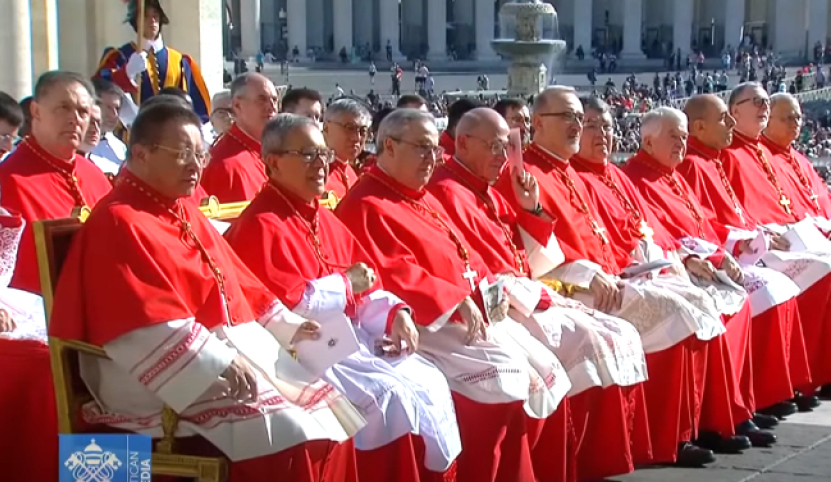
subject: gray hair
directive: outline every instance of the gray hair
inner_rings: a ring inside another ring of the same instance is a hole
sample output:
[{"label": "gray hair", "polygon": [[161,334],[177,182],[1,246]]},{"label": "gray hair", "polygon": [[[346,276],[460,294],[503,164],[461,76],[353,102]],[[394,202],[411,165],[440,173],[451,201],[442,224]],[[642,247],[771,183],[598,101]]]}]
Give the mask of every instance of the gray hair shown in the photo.
[{"label": "gray hair", "polygon": [[387,138],[399,139],[409,129],[411,125],[419,123],[426,123],[435,127],[435,120],[432,114],[417,109],[409,108],[398,108],[385,117],[380,124],[376,140],[376,151],[379,155],[383,153],[384,149],[384,145]]},{"label": "gray hair", "polygon": [[663,106],[645,113],[641,120],[641,139],[660,135],[667,120],[672,121],[677,126],[681,126],[686,130],[688,123],[686,115],[680,110],[667,106]]},{"label": "gray hair", "polygon": [[230,85],[230,92],[231,98],[237,98],[245,95],[248,85],[249,81],[253,78],[258,77],[265,77],[261,74],[254,72],[247,72],[239,75],[233,79]]},{"label": "gray hair", "polygon": [[611,114],[610,108],[607,103],[600,98],[596,96],[592,95],[587,97],[581,97],[580,100],[584,109],[584,111],[591,110],[598,113],[602,115]]},{"label": "gray hair", "polygon": [[747,91],[752,89],[757,88],[764,90],[762,86],[759,82],[743,82],[734,87],[729,96],[728,101],[728,108],[731,109],[738,101],[741,96]]},{"label": "gray hair", "polygon": [[347,114],[351,116],[356,117],[367,123],[371,122],[371,116],[367,108],[362,103],[350,98],[343,98],[333,101],[326,109],[323,118],[324,122],[330,121],[343,114]]},{"label": "gray hair", "polygon": [[553,94],[572,94],[576,95],[576,91],[572,86],[558,85],[548,87],[535,97],[532,109],[532,113],[544,108]]},{"label": "gray hair", "polygon": [[286,139],[291,133],[297,129],[305,126],[309,126],[318,129],[317,124],[312,120],[304,116],[287,113],[279,114],[267,123],[263,131],[262,138],[262,149],[261,156],[264,158],[269,154],[275,153],[284,150]]},{"label": "gray hair", "polygon": [[770,102],[771,108],[775,105],[781,102],[787,102],[799,106],[800,104],[799,100],[794,96],[789,93],[785,92],[778,92],[770,96]]},{"label": "gray hair", "polygon": [[226,89],[219,91],[213,96],[212,101],[211,99],[212,104],[215,103],[225,100],[231,99],[232,95],[231,90],[227,89]]}]

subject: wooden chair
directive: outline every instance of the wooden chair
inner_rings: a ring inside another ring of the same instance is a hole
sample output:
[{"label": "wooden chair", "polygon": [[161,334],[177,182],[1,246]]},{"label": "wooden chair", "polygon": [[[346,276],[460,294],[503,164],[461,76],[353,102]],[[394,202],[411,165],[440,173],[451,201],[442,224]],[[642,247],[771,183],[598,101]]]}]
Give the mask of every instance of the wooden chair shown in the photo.
[{"label": "wooden chair", "polygon": [[244,201],[231,203],[221,204],[215,196],[211,196],[202,200],[200,204],[200,209],[205,216],[209,219],[224,221],[231,221],[239,217],[242,212],[248,207],[251,201]]},{"label": "wooden chair", "polygon": [[[66,340],[49,336],[49,346],[59,424],[59,434],[83,433],[79,426],[81,407],[94,399],[80,377],[79,353],[106,359],[107,355],[101,347],[74,340]],[[201,482],[225,482],[228,472],[228,461],[222,457],[210,457],[186,455],[176,452],[176,435],[179,419],[178,414],[165,405],[162,412],[163,438],[156,443],[152,458],[152,474],[188,478]],[[74,213],[72,218],[38,221],[33,226],[46,318],[48,324],[54,300],[54,293],[59,275],[69,251],[73,239],[85,220],[89,210]]]}]

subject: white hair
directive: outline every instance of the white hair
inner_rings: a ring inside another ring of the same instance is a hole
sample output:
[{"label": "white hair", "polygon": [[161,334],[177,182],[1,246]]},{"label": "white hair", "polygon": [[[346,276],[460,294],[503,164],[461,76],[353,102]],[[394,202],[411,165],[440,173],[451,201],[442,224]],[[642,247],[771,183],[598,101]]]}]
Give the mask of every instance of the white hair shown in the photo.
[{"label": "white hair", "polygon": [[305,126],[309,126],[317,129],[317,123],[307,117],[288,113],[283,113],[278,115],[267,123],[263,131],[262,138],[262,150],[261,154],[263,158],[272,153],[276,153],[284,149],[287,137],[296,129]]},{"label": "white hair", "polygon": [[223,90],[219,91],[213,96],[212,101],[211,99],[212,104],[220,102],[226,100],[230,100],[232,96],[231,97],[231,92],[228,88]]},{"label": "white hair", "polygon": [[564,85],[557,85],[553,86],[550,86],[543,90],[539,95],[535,96],[534,102],[532,108],[532,113],[537,111],[543,108],[547,105],[548,99],[552,94],[572,94],[576,96],[577,92],[573,87]]},{"label": "white hair", "polygon": [[393,111],[382,120],[379,126],[376,142],[376,150],[379,155],[384,152],[384,145],[387,138],[400,139],[412,124],[422,123],[431,125],[435,127],[435,120],[432,114],[413,108],[398,108]]},{"label": "white hair", "polygon": [[371,122],[371,116],[367,108],[362,103],[350,98],[341,98],[331,103],[326,109],[324,115],[324,122],[333,120],[336,117],[345,114],[355,117],[366,123]]},{"label": "white hair", "polygon": [[643,139],[660,135],[667,121],[671,121],[673,126],[683,127],[684,130],[687,130],[688,122],[686,115],[680,110],[667,106],[663,106],[645,113],[641,119],[641,138]]},{"label": "white hair", "polygon": [[799,106],[799,102],[797,98],[789,93],[785,92],[779,92],[770,96],[770,103],[771,107],[772,107],[780,102],[787,102],[793,105]]}]

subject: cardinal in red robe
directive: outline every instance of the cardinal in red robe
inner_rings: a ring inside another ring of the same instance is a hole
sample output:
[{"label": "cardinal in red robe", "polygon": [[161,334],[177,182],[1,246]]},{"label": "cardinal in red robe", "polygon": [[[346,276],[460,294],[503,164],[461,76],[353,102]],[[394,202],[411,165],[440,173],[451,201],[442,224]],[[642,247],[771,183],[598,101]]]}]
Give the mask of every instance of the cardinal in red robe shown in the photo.
[{"label": "cardinal in red robe", "polygon": [[336,160],[330,165],[324,198],[334,198],[336,204],[338,200],[342,199],[359,177],[355,169],[359,156],[363,151],[371,126],[371,116],[364,106],[352,99],[339,99],[328,106],[324,115],[323,132],[327,145],[335,152]]},{"label": "cardinal in red robe", "polygon": [[646,363],[638,331],[628,322],[594,312],[578,302],[566,299],[541,283],[530,278],[533,271],[526,252],[544,250],[560,252],[552,235],[553,221],[540,210],[535,216],[539,194],[534,178],[526,174],[523,182],[515,185],[519,195],[523,195],[523,211],[516,212],[490,184],[496,180],[505,164],[507,148],[521,149],[521,144],[508,147],[509,125],[495,110],[479,107],[464,115],[456,128],[456,155],[436,168],[427,189],[440,201],[453,222],[484,260],[490,270],[508,283],[512,306],[510,316],[520,322],[541,342],[554,352],[565,365],[572,383],[569,400],[578,440],[578,479],[595,480],[633,471],[635,463],[649,462],[651,455],[643,389]]},{"label": "cardinal in red robe", "polygon": [[[292,114],[280,114],[275,121],[267,125],[264,136],[271,151],[266,151],[264,160],[269,166],[270,180],[225,235],[232,247],[257,276],[297,314],[320,321],[344,315],[352,320],[362,345],[361,351],[333,367],[325,376],[361,408],[368,424],[355,438],[359,477],[362,482],[398,480],[403,482],[442,481],[444,475],[452,475],[452,464],[461,447],[449,389],[442,373],[421,356],[413,353],[418,345],[418,334],[405,304],[391,293],[383,291],[380,280],[373,280],[372,262],[345,226],[327,209],[321,209],[317,199],[324,191],[327,164],[334,161],[334,153],[327,148],[320,130],[312,120]],[[375,356],[377,349],[390,352],[387,358]],[[303,154],[281,154],[290,150]]]},{"label": "cardinal in red robe", "polygon": [[[506,316],[508,300],[481,257],[451,221],[437,200],[424,188],[443,153],[437,142],[439,137],[432,115],[413,109],[398,109],[385,118],[380,125],[378,137],[378,163],[363,175],[337,207],[336,214],[371,256],[386,287],[413,308],[415,321],[420,326],[419,352],[438,366],[447,378],[451,388],[464,449],[457,460],[457,480],[465,482],[565,481],[574,479],[573,448],[566,395],[572,385],[558,359],[518,323]],[[528,417],[546,421],[540,433],[532,433]],[[546,443],[544,454],[531,453],[535,444]]]},{"label": "cardinal in red robe", "polygon": [[[793,300],[799,289],[785,276],[775,271],[744,262],[740,265],[724,248],[730,236],[729,229],[714,222],[703,209],[687,183],[674,169],[684,158],[687,127],[687,119],[681,111],[664,106],[645,115],[642,125],[643,149],[625,165],[624,170],[647,201],[651,203],[672,235],[683,243],[684,263],[691,274],[701,283],[741,283],[748,292],[754,315],[751,342],[747,342],[747,336],[735,328],[736,318],[726,321],[734,363],[740,369],[737,374],[745,401],[752,407],[767,407],[789,398],[793,392],[789,377],[789,345],[794,323],[798,316]],[[772,444],[771,434],[758,430],[752,421],[742,422],[737,431],[748,436],[755,445]]]},{"label": "cardinal in red robe", "polygon": [[54,71],[42,75],[38,80],[31,108],[32,118],[31,134],[25,138],[0,166],[0,182],[4,207],[20,213],[27,224],[21,239],[14,275],[10,287],[40,294],[41,290],[34,239],[31,226],[33,221],[69,217],[76,208],[92,207],[111,190],[112,186],[104,173],[88,159],[76,153],[86,132],[93,104],[94,91],[87,80],[74,73]]},{"label": "cardinal in red robe", "polygon": [[[549,267],[545,276],[564,283],[574,298],[600,310],[631,322],[639,329],[647,357],[649,381],[645,384],[654,461],[696,466],[714,461],[713,452],[688,443],[695,438],[699,427],[729,437],[733,435],[735,416],[749,416],[749,412],[739,403],[735,403],[727,375],[732,372],[731,361],[724,355],[726,347],[722,338],[724,327],[721,320],[695,307],[678,294],[654,285],[642,278],[622,280],[617,277],[623,269],[618,265],[608,237],[584,184],[567,160],[578,152],[583,118],[583,108],[573,90],[563,87],[549,88],[538,97],[534,110],[534,141],[524,154],[524,169],[535,177],[540,186],[540,203],[544,211],[555,220],[554,230],[566,261]],[[496,186],[508,200],[516,198],[511,180],[503,174]],[[704,366],[709,374],[706,378],[709,389],[704,391]],[[520,207],[513,200],[514,210]]]},{"label": "cardinal in red robe", "polygon": [[192,194],[207,157],[203,149],[199,118],[187,108],[166,103],[140,113],[131,129],[130,157],[113,191],[97,206],[77,235],[62,271],[49,330],[50,336],[100,345],[109,359],[81,357],[81,374],[95,393],[95,400],[82,411],[87,423],[112,425],[124,430],[158,435],[162,406],[167,406],[179,414],[179,428],[192,431],[211,445],[198,451],[203,455],[220,453],[230,459],[229,481],[243,482],[273,479],[307,482],[327,480],[357,481],[351,437],[365,424],[361,415],[331,385],[311,378],[285,348],[317,338],[320,326],[290,312],[245,266],[194,204],[181,200]]},{"label": "cardinal in red robe", "polygon": [[[812,215],[815,211],[812,201],[800,193],[801,189],[791,166],[778,160],[761,141],[761,134],[770,119],[769,99],[766,92],[755,83],[739,85],[734,91],[728,109],[735,123],[731,145],[720,153],[725,178],[747,221],[760,225],[770,238],[771,250],[764,253],[763,262],[769,267],[785,274],[794,281],[801,291],[797,299],[800,307],[802,328],[813,379],[810,385],[797,387],[808,399],[796,398],[805,411],[817,402],[812,397],[815,386],[827,384],[831,357],[824,348],[831,336],[831,306],[828,302],[831,290],[831,246],[812,248],[807,252],[802,248],[793,248],[783,235],[801,220],[803,228],[813,229],[822,220]],[[737,226],[741,220],[737,207],[718,214],[728,225]]]},{"label": "cardinal in red robe", "polygon": [[266,171],[261,159],[261,142],[262,132],[267,122],[277,114],[278,96],[273,83],[263,75],[255,73],[246,73],[235,78],[231,85],[232,105],[235,120],[231,128],[216,141],[210,151],[211,160],[202,176],[201,185],[209,195],[216,196],[221,204],[251,200],[262,187],[267,179]]}]

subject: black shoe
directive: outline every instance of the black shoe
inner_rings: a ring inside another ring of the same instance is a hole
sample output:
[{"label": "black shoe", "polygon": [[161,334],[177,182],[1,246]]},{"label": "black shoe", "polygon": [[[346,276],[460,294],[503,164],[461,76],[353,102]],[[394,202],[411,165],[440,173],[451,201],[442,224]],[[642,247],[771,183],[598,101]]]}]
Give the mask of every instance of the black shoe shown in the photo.
[{"label": "black shoe", "polygon": [[710,450],[699,447],[691,443],[688,442],[679,444],[675,466],[695,468],[703,466],[707,464],[715,462],[716,459],[714,453]]},{"label": "black shoe", "polygon": [[699,447],[710,450],[718,454],[737,454],[743,451],[751,448],[751,442],[746,436],[738,435],[728,437],[724,437],[714,432],[702,432],[697,440],[693,443]]},{"label": "black shoe", "polygon": [[831,384],[827,385],[825,385],[821,388],[817,394],[820,399],[827,400],[831,400]]},{"label": "black shoe", "polygon": [[771,429],[779,424],[779,419],[776,417],[771,415],[767,415],[759,413],[755,413],[752,419],[753,423],[757,425],[760,429]]},{"label": "black shoe", "polygon": [[799,412],[812,412],[814,408],[820,407],[820,401],[818,397],[813,395],[801,395],[796,397],[792,400],[797,406]]},{"label": "black shoe", "polygon": [[766,415],[771,415],[776,417],[782,419],[788,416],[796,413],[798,409],[796,404],[789,401],[784,401],[762,409],[758,409],[757,412]]},{"label": "black shoe", "polygon": [[770,432],[762,430],[751,421],[748,420],[736,426],[736,435],[743,435],[749,439],[753,447],[768,447],[776,443],[777,439],[776,435]]}]

